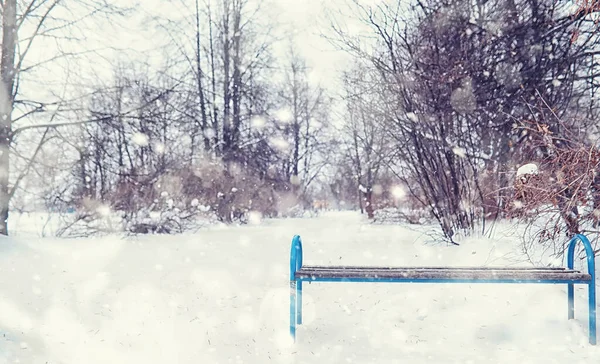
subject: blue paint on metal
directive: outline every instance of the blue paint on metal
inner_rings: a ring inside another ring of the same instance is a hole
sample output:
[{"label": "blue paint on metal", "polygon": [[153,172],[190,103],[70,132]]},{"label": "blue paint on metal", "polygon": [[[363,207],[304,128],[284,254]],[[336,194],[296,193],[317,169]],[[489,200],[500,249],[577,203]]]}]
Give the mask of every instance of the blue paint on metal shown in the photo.
[{"label": "blue paint on metal", "polygon": [[[591,279],[588,283],[588,303],[589,315],[588,319],[589,327],[589,343],[596,346],[597,340],[596,307],[595,267],[595,259],[593,247],[587,237],[581,234],[576,234],[570,241],[567,256],[567,265],[569,269],[574,269],[574,255],[577,242],[581,242],[583,245],[586,253],[588,273],[591,275]],[[568,284],[568,319],[574,319],[574,293],[573,284]]]},{"label": "blue paint on metal", "polygon": [[577,242],[581,242],[584,246],[586,252],[588,267],[588,273],[591,277],[590,281],[567,279],[553,279],[549,280],[531,279],[463,279],[442,277],[431,279],[424,278],[380,277],[356,278],[322,277],[296,277],[296,272],[302,268],[303,258],[302,243],[299,235],[294,236],[292,242],[290,261],[290,333],[294,341],[296,337],[296,325],[302,323],[302,282],[342,282],[359,283],[363,282],[374,283],[489,283],[538,284],[568,284],[568,319],[574,319],[574,284],[587,284],[589,295],[589,342],[593,345],[597,344],[596,316],[595,261],[592,245],[584,235],[578,234],[570,240],[567,257],[567,264],[569,269],[574,269],[574,253]]},{"label": "blue paint on metal", "polygon": [[297,324],[300,325],[302,324],[302,281],[298,281],[297,284]]},{"label": "blue paint on metal", "polygon": [[296,296],[296,282],[291,280],[290,285],[290,334],[294,341],[295,341],[296,331],[296,301],[297,303]]},{"label": "blue paint on metal", "polygon": [[291,252],[290,265],[290,280],[295,280],[295,272],[301,268],[302,264],[302,257],[301,259],[302,251],[302,247],[301,240],[299,235],[295,235],[292,240]]},{"label": "blue paint on metal", "polygon": [[[297,323],[298,325],[302,324],[302,280],[298,280],[297,283],[297,307],[296,305],[297,311]],[[297,261],[296,270],[302,269],[303,261],[303,256],[302,243],[300,238],[298,235],[297,246]]]},{"label": "blue paint on metal", "polygon": [[295,342],[296,332],[296,325],[301,323],[301,306],[302,302],[301,298],[302,288],[302,282],[296,279],[295,275],[296,271],[300,269],[302,265],[302,243],[299,235],[295,235],[292,240],[292,244],[290,258],[290,335]]},{"label": "blue paint on metal", "polygon": [[574,284],[572,283],[568,283],[567,286],[568,309],[568,319],[574,319]]}]

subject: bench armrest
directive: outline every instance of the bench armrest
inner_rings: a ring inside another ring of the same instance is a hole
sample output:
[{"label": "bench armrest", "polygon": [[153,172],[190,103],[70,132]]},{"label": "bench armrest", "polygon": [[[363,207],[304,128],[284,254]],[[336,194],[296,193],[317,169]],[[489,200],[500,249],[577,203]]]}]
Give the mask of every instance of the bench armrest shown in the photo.
[{"label": "bench armrest", "polygon": [[301,239],[299,235],[295,235],[292,240],[291,248],[290,261],[290,281],[295,281],[295,275],[296,271],[300,270],[302,266],[303,255]]},{"label": "bench armrest", "polygon": [[595,260],[594,251],[590,242],[587,237],[581,234],[576,234],[570,241],[568,249],[567,258],[567,264],[569,269],[574,269],[574,256],[575,248],[578,242],[582,243],[586,252],[587,263],[588,267],[588,272],[592,277],[592,282],[595,275]]}]

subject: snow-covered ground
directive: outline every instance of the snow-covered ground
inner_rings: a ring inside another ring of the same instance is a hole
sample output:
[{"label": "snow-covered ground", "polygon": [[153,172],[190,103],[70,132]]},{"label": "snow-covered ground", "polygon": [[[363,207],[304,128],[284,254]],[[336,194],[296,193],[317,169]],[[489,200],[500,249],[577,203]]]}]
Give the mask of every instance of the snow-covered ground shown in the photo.
[{"label": "snow-covered ground", "polygon": [[271,220],[256,226],[205,229],[195,234],[172,236],[110,237],[67,240],[28,237],[4,238],[0,242],[0,363],[130,363],[361,363],[597,363],[600,349],[587,345],[587,291],[577,286],[576,321],[567,321],[566,287],[543,285],[509,285],[316,283],[304,285],[304,325],[299,327],[297,344],[289,345],[289,248],[294,233],[303,237],[306,264],[431,265],[507,265],[516,241],[513,228],[498,229],[496,239],[470,239],[457,248],[434,244],[420,232],[405,227],[368,225],[356,213],[330,213],[318,218]]}]

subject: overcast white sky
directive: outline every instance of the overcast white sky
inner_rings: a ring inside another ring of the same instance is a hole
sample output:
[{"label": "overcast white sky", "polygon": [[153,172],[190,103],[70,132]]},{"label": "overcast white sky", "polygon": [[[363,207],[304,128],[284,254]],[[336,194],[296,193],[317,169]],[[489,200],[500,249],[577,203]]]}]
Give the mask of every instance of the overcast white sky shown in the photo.
[{"label": "overcast white sky", "polygon": [[[311,77],[328,86],[335,81],[339,70],[346,68],[347,56],[337,49],[321,36],[322,32],[327,32],[328,26],[325,14],[326,8],[347,1],[343,0],[264,0],[260,16],[264,19],[269,18],[277,23],[272,33],[282,41],[273,44],[274,54],[281,57],[287,50],[286,38],[294,36],[298,49],[298,53],[306,59],[308,64],[313,70]],[[132,49],[145,50],[149,53],[157,46],[154,38],[155,30],[147,26],[147,22],[143,22],[145,15],[141,13],[137,18],[138,22],[138,30],[124,37],[123,42],[126,37]],[[172,6],[165,7],[165,1],[157,0],[146,0],[142,3],[143,13],[157,15],[171,14],[175,19],[185,13],[185,7],[176,4],[186,3],[193,4],[193,0],[172,0]],[[214,6],[218,1],[212,0]]]},{"label": "overcast white sky", "polygon": [[281,12],[278,18],[284,24],[282,31],[289,34],[294,33],[299,47],[299,53],[305,57],[317,76],[328,84],[338,75],[338,71],[346,68],[347,57],[344,53],[338,50],[325,39],[322,37],[322,33],[328,31],[328,26],[325,14],[327,7],[335,4],[335,0],[273,0],[280,4]]}]

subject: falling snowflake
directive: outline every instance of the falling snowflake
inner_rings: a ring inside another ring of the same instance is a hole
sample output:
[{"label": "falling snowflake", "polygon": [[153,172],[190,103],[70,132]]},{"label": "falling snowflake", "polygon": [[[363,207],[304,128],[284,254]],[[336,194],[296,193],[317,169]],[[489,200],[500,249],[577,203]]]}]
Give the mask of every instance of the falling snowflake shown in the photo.
[{"label": "falling snowflake", "polygon": [[134,144],[141,146],[147,146],[149,143],[149,139],[147,135],[139,132],[134,134],[133,135],[131,139]]},{"label": "falling snowflake", "polygon": [[293,117],[293,115],[292,111],[288,108],[282,108],[276,112],[276,116],[277,120],[284,123],[288,123],[292,121]]},{"label": "falling snowflake", "polygon": [[290,146],[289,142],[284,139],[281,137],[270,138],[271,143],[273,146],[281,151],[286,151],[288,150]]},{"label": "falling snowflake", "polygon": [[373,193],[376,195],[381,195],[383,192],[383,186],[382,186],[379,184],[375,184],[373,187]]},{"label": "falling snowflake", "polygon": [[262,215],[260,212],[256,211],[250,211],[248,214],[248,223],[253,225],[257,225],[261,223],[262,219]]},{"label": "falling snowflake", "polygon": [[292,183],[294,185],[300,185],[301,181],[299,176],[295,175],[292,175],[290,178],[290,183]]},{"label": "falling snowflake", "polygon": [[456,147],[452,149],[453,153],[458,156],[462,158],[465,158],[466,156],[466,150],[464,148],[458,147]]},{"label": "falling snowflake", "polygon": [[96,212],[102,216],[109,216],[111,212],[110,207],[107,205],[99,205],[101,206],[97,207]]},{"label": "falling snowflake", "polygon": [[416,114],[412,112],[408,112],[407,114],[407,118],[411,121],[413,122],[417,122],[418,120],[418,118]]},{"label": "falling snowflake", "polygon": [[166,147],[163,143],[159,142],[155,142],[153,145],[153,147],[154,151],[158,154],[162,154],[165,153]]},{"label": "falling snowflake", "polygon": [[454,90],[451,95],[450,99],[450,103],[453,109],[457,112],[461,114],[467,114],[474,111],[477,106],[477,102],[473,90],[471,79],[467,77],[462,80],[462,85]]},{"label": "falling snowflake", "polygon": [[265,118],[261,116],[256,115],[251,118],[251,125],[253,128],[260,129],[264,128],[266,124],[266,120]]},{"label": "falling snowflake", "polygon": [[212,138],[216,135],[215,131],[211,128],[208,128],[204,130],[204,136],[208,138]]},{"label": "falling snowflake", "polygon": [[520,65],[516,64],[501,63],[496,66],[495,75],[496,80],[502,85],[510,89],[518,88],[522,82],[522,78],[520,70]]},{"label": "falling snowflake", "polygon": [[404,188],[401,186],[394,186],[390,191],[393,197],[394,197],[397,199],[401,199],[405,197],[406,196],[406,192]]}]

